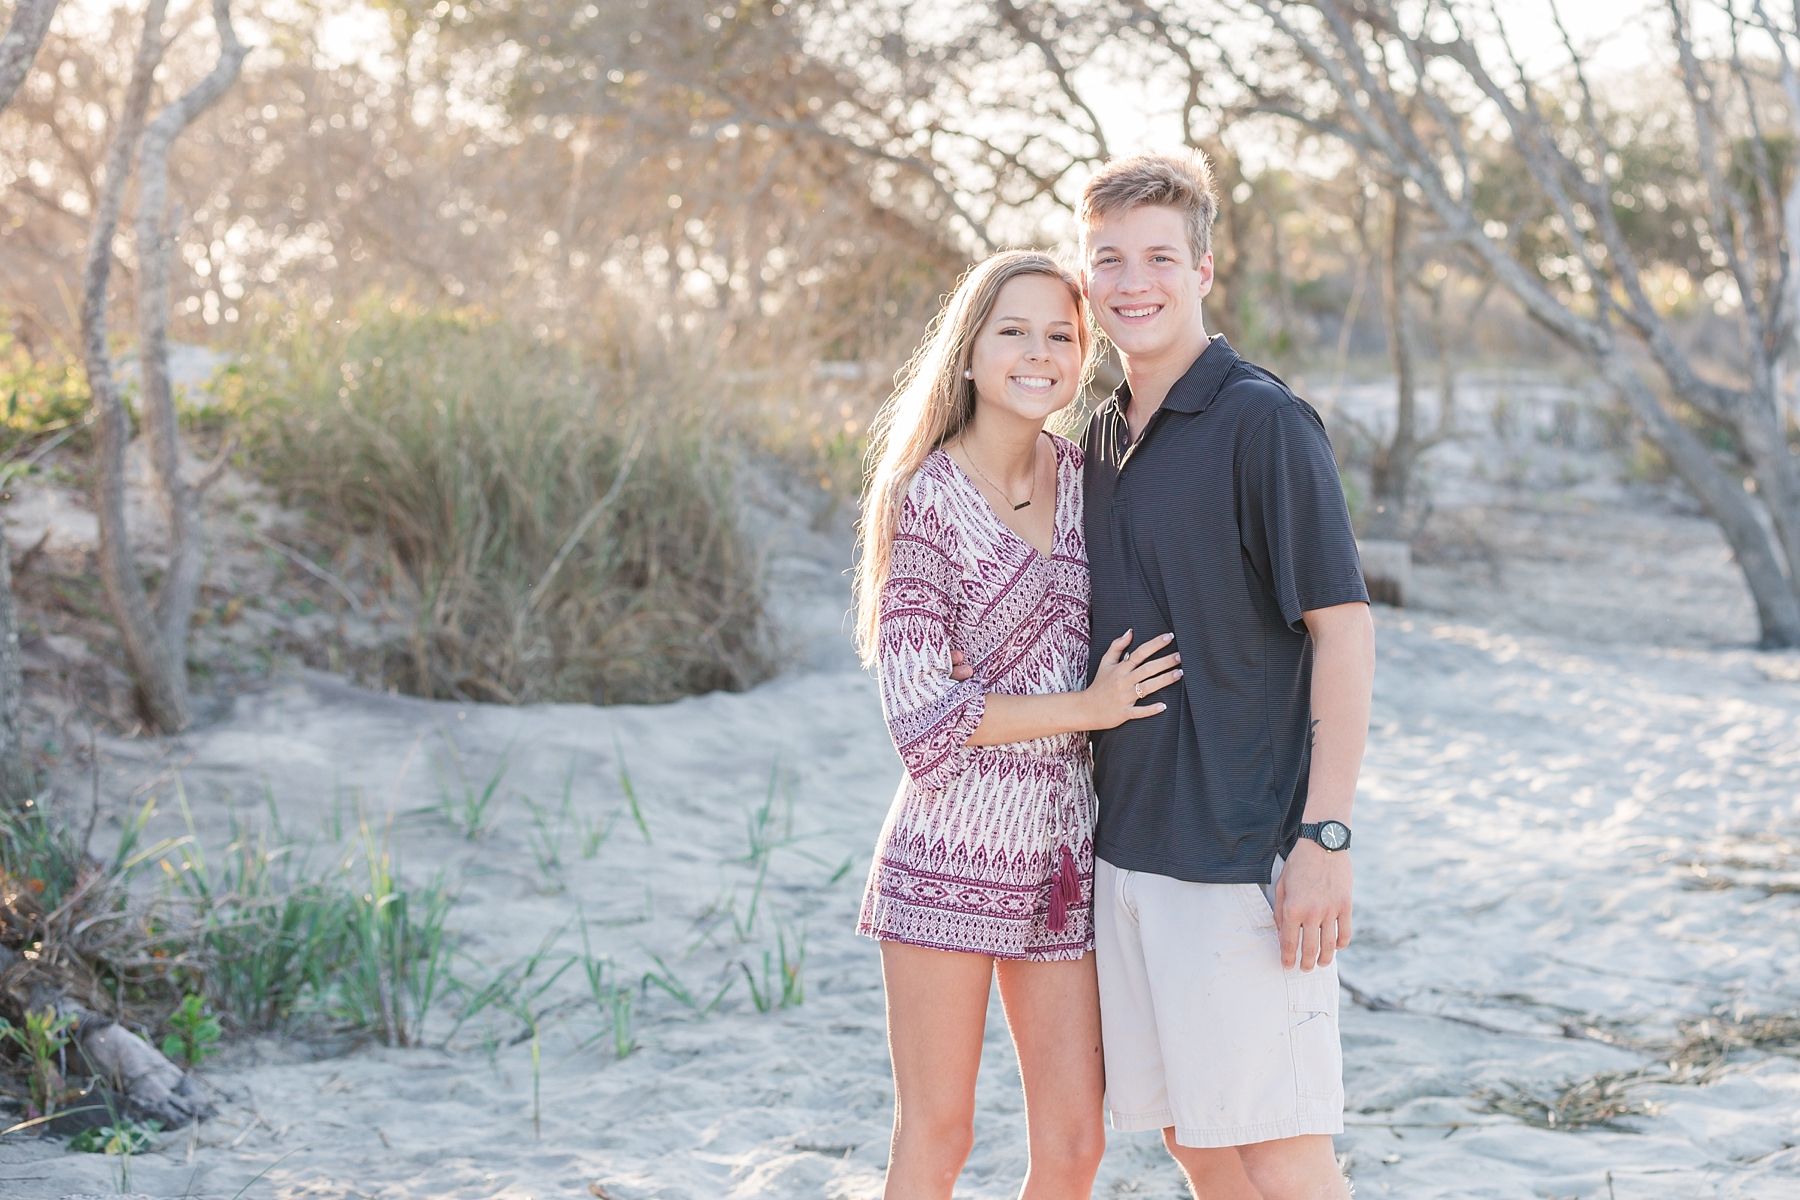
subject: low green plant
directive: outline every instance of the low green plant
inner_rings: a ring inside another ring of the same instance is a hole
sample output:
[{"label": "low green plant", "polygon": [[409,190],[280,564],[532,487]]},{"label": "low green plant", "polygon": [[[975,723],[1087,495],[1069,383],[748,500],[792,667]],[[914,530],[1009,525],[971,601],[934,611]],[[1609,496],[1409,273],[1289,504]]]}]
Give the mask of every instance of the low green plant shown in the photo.
[{"label": "low green plant", "polygon": [[[597,1013],[608,1021],[616,1058],[623,1059],[637,1048],[632,1026],[632,997],[630,989],[618,987],[616,969],[610,959],[596,956],[593,952],[589,938],[587,919],[578,906],[578,917],[581,927],[583,947],[582,963],[590,994],[594,1001]],[[584,1048],[596,1041],[609,1030],[605,1029],[582,1044]],[[609,970],[614,977],[610,982],[607,978]]]},{"label": "low green plant", "polygon": [[206,1057],[216,1052],[216,1043],[220,1040],[221,1030],[219,1019],[207,1010],[201,996],[190,993],[168,1017],[165,1023],[173,1030],[161,1042],[163,1054],[173,1060],[185,1062],[190,1068],[197,1065]]},{"label": "low green plant", "polygon": [[332,977],[341,966],[352,895],[342,867],[329,864],[315,870],[309,853],[284,836],[271,800],[268,829],[252,827],[234,811],[231,815],[231,840],[215,858],[207,854],[195,831],[179,779],[176,791],[191,834],[164,865],[172,888],[197,909],[197,933],[205,965],[206,991],[233,1018],[248,1028],[271,1029],[329,991]]},{"label": "low green plant", "polygon": [[616,755],[618,760],[618,777],[621,789],[626,797],[631,814],[643,837],[646,845],[652,844],[653,840],[635,789],[621,743],[615,730],[614,738]]},{"label": "low green plant", "polygon": [[64,1093],[64,1079],[58,1063],[59,1053],[69,1042],[68,1034],[74,1023],[73,1017],[58,1015],[52,1008],[26,1011],[23,1026],[16,1026],[0,1017],[0,1038],[14,1043],[21,1051],[29,1065],[30,1116],[50,1116],[56,1111]]},{"label": "low green plant", "polygon": [[633,1004],[631,991],[615,987],[611,994],[611,1014],[616,1058],[622,1060],[639,1047],[633,1035]]},{"label": "low green plant", "polygon": [[163,1129],[159,1121],[138,1122],[127,1119],[119,1122],[80,1130],[69,1142],[69,1149],[78,1152],[125,1156],[141,1153],[154,1147],[156,1135]]},{"label": "low green plant", "polygon": [[362,827],[360,855],[365,871],[363,889],[349,900],[343,958],[333,980],[332,1012],[353,1026],[373,1032],[384,1044],[399,1046],[419,1045],[427,1014],[448,980],[449,950],[443,926],[452,901],[440,878],[410,891],[398,884],[388,846],[377,839],[365,821]]},{"label": "low green plant", "polygon": [[689,989],[663,959],[653,951],[647,951],[659,970],[644,973],[641,984],[644,990],[653,984],[665,992],[690,1011],[696,1019],[703,1018],[717,1009],[735,982],[735,977],[727,975],[722,985],[710,1000],[704,1002]]},{"label": "low green plant", "polygon": [[609,837],[617,817],[617,813],[605,818],[589,817],[573,810],[573,786],[576,770],[576,761],[572,758],[564,777],[563,785],[562,812],[564,819],[574,824],[583,861],[592,860]]},{"label": "low green plant", "polygon": [[785,1009],[798,1006],[804,1001],[803,972],[805,956],[805,932],[797,932],[791,953],[786,930],[778,921],[777,938],[778,969],[774,954],[765,949],[762,955],[760,983],[757,975],[746,962],[739,963],[750,989],[753,1004],[759,1012],[766,1013],[776,1008]]},{"label": "low green plant", "polygon": [[512,764],[515,741],[510,741],[499,757],[485,782],[477,787],[468,774],[461,758],[448,734],[444,732],[443,739],[458,778],[455,795],[439,773],[440,805],[446,819],[470,840],[477,840],[488,830],[495,800],[500,794],[500,786]]}]

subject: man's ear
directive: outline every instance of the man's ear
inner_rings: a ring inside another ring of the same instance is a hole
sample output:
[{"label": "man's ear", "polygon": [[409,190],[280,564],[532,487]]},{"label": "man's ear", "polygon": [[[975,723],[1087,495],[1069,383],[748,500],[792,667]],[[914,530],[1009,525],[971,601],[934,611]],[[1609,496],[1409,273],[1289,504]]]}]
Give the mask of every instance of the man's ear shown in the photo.
[{"label": "man's ear", "polygon": [[1210,294],[1214,281],[1214,258],[1210,249],[1202,258],[1198,266],[1198,273],[1200,277],[1198,293],[1199,297],[1203,298]]}]

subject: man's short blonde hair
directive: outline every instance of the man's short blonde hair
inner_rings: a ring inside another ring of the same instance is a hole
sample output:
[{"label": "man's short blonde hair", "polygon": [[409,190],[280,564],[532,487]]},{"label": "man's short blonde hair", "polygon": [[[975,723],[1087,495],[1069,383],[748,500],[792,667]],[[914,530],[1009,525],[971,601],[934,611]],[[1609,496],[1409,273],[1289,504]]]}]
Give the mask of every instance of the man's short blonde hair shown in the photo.
[{"label": "man's short blonde hair", "polygon": [[1141,153],[1111,160],[1086,182],[1076,209],[1084,255],[1091,230],[1102,218],[1147,205],[1164,206],[1180,212],[1185,218],[1196,268],[1210,250],[1212,225],[1219,209],[1211,168],[1204,155],[1196,151],[1177,154]]}]

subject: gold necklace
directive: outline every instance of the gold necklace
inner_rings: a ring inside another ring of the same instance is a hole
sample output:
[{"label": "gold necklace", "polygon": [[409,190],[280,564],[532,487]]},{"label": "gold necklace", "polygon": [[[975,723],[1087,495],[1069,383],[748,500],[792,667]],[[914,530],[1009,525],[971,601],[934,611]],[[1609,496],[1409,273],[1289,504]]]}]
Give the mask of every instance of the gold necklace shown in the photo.
[{"label": "gold necklace", "polygon": [[970,464],[975,470],[1011,507],[1016,512],[1030,506],[1035,497],[1035,486],[1038,473],[1035,454],[1036,440],[1033,445],[1033,459],[1030,491],[1026,500],[1016,504],[1011,501],[1009,494],[989,477],[980,467],[967,448],[966,440],[959,438],[959,442],[962,446]]}]

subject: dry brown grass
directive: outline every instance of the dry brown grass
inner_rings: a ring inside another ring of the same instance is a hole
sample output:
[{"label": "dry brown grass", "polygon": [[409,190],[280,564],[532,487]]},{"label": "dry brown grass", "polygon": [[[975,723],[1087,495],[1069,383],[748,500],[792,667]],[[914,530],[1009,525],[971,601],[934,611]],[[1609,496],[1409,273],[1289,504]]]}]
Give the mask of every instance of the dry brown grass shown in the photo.
[{"label": "dry brown grass", "polygon": [[1626,1072],[1605,1072],[1590,1076],[1568,1080],[1548,1090],[1531,1088],[1508,1081],[1503,1089],[1480,1089],[1474,1094],[1484,1111],[1508,1115],[1532,1126],[1553,1130],[1608,1129],[1625,1132],[1636,1132],[1630,1126],[1621,1123],[1624,1118],[1654,1115],[1659,1106],[1636,1097],[1635,1091],[1650,1083],[1664,1081],[1646,1078],[1643,1071]]},{"label": "dry brown grass", "polygon": [[386,615],[388,633],[360,665],[367,681],[428,697],[507,702],[646,702],[754,684],[774,669],[761,601],[760,566],[738,527],[732,481],[734,462],[713,365],[690,343],[640,327],[626,315],[596,322],[592,341],[548,342],[484,314],[370,302],[347,321],[315,322],[287,313],[230,384],[229,406],[245,427],[253,467],[316,517],[314,540],[333,547],[335,569],[375,587],[367,606]]}]

